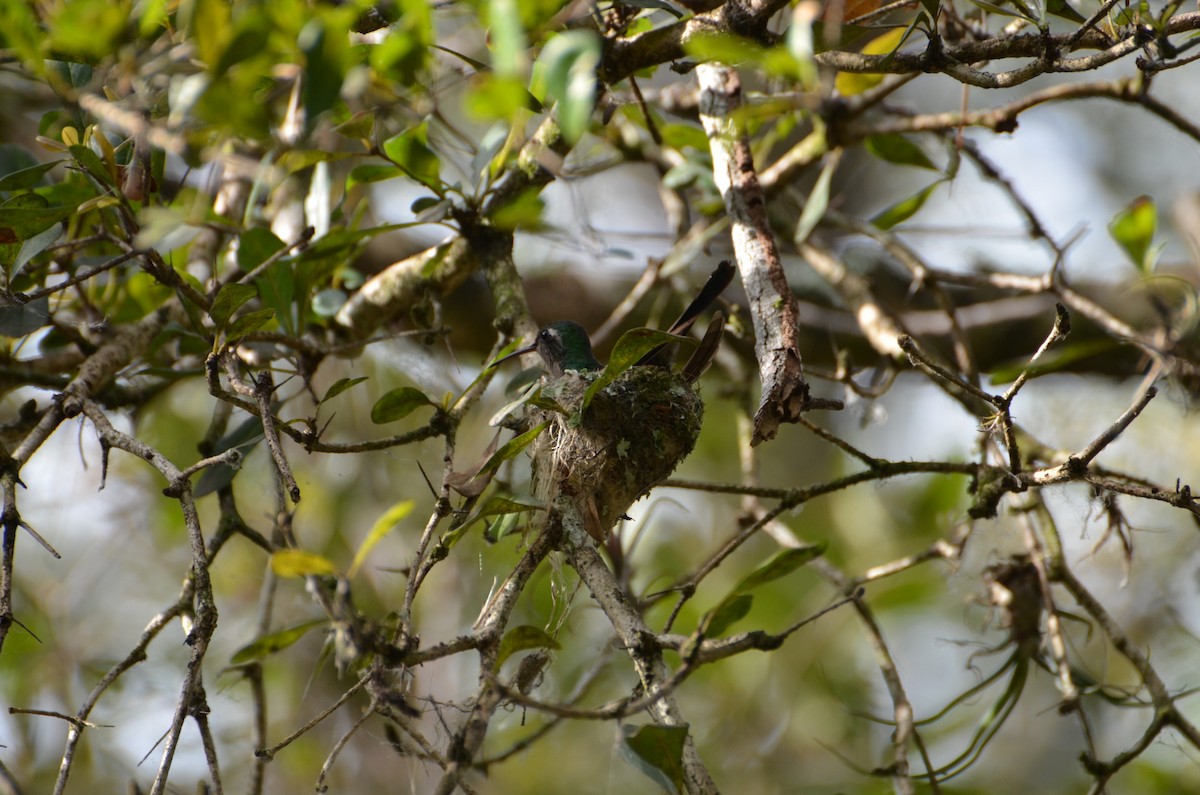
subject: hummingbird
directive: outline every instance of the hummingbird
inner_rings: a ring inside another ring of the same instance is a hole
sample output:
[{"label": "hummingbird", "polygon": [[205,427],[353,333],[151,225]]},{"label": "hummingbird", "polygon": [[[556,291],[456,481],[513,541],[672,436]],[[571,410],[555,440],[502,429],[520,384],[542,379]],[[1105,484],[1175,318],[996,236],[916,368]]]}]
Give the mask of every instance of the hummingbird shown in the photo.
[{"label": "hummingbird", "polygon": [[[603,366],[595,357],[589,336],[582,326],[570,320],[553,321],[539,330],[532,344],[495,362],[537,351],[549,377],[543,395],[559,408],[528,407],[532,421],[541,421],[544,432],[530,449],[535,496],[549,505],[556,502],[579,515],[584,530],[598,543],[604,543],[612,526],[624,515],[629,506],[669,474],[693,448],[700,430],[704,404],[693,384],[714,357],[725,326],[723,315],[717,311],[697,349],[679,374],[670,371],[672,344],[658,345],[586,403],[585,392]],[[686,333],[701,314],[731,282],[736,269],[726,260],[717,266],[702,289],[668,330],[675,335]]]},{"label": "hummingbird", "polygon": [[[542,326],[533,343],[502,358],[494,364],[534,351],[538,353],[551,380],[559,377],[569,370],[584,372],[599,370],[604,367],[594,355],[590,339],[585,329],[578,323],[568,320],[558,320]],[[679,336],[686,333],[705,309],[716,300],[732,280],[736,268],[726,259],[718,265],[698,294],[669,328],[668,333]],[[719,344],[723,328],[723,314],[718,312],[711,322],[700,344],[683,369],[683,376],[689,383],[695,381],[711,361]],[[667,345],[662,345],[647,353],[635,364],[668,367],[671,363]]]}]

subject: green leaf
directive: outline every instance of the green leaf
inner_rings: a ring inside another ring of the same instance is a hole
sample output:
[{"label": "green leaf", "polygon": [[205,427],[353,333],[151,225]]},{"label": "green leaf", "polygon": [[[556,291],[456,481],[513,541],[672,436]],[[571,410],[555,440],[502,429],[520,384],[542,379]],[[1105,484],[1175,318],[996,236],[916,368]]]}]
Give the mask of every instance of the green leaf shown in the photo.
[{"label": "green leaf", "polygon": [[[264,436],[260,419],[252,415],[215,443],[212,454],[217,455],[235,447],[240,449],[244,458],[254,446],[260,442]],[[223,463],[204,470],[195,485],[193,491],[195,497],[199,498],[215,492],[231,483],[239,470],[227,464]]]},{"label": "green leaf", "polygon": [[334,575],[337,570],[332,561],[319,554],[297,549],[283,549],[273,553],[271,557],[271,569],[278,576],[288,578],[300,577],[312,575],[325,576]]},{"label": "green leaf", "polygon": [[681,124],[666,124],[661,127],[660,131],[664,144],[678,150],[689,147],[699,152],[707,152],[709,144],[707,136],[702,128],[694,125]]},{"label": "green leaf", "polygon": [[275,318],[275,311],[271,309],[262,309],[244,314],[234,320],[229,326],[225,336],[227,343],[231,343],[248,334],[263,328]]},{"label": "green leaf", "polygon": [[[71,216],[76,211],[74,206],[47,207],[43,206],[24,206],[14,205],[12,198],[0,208],[0,243],[13,243],[27,240]],[[36,194],[20,194],[19,198]]]},{"label": "green leaf", "polygon": [[[62,57],[68,57],[82,61],[91,61],[114,56],[128,24],[128,17],[132,4],[111,2],[111,0],[72,0],[72,2],[46,7],[54,9],[52,19],[48,20],[46,28],[48,36],[43,45],[46,51]],[[73,88],[80,88],[81,84],[74,79],[70,82]],[[86,74],[92,74],[89,66]],[[84,64],[71,64],[78,67]]]},{"label": "green leaf", "polygon": [[880,229],[887,230],[903,222],[917,213],[932,194],[941,185],[943,179],[933,183],[912,196],[895,203],[872,218],[871,222]]},{"label": "green leaf", "polygon": [[1048,14],[1065,19],[1077,24],[1087,21],[1084,17],[1064,0],[1046,0],[1045,9]]},{"label": "green leaf", "polygon": [[191,22],[193,38],[199,58],[211,69],[216,69],[232,35],[230,20],[230,5],[224,0],[195,0]]},{"label": "green leaf", "polygon": [[320,404],[323,404],[358,384],[368,380],[369,377],[365,377],[345,378],[337,379],[326,391],[324,395],[320,400]]},{"label": "green leaf", "polygon": [[21,271],[26,264],[49,247],[59,239],[63,232],[64,228],[62,223],[57,223],[29,238],[22,242],[15,256],[9,275],[10,279]]},{"label": "green leaf", "polygon": [[594,108],[598,80],[596,72],[601,56],[601,44],[595,33],[585,30],[572,30],[554,36],[547,42],[538,58],[538,63],[543,70],[547,97],[556,101],[556,114],[564,139],[571,144],[578,141],[588,127]]},{"label": "green leaf", "polygon": [[493,516],[542,510],[546,507],[542,501],[529,497],[501,496],[497,495],[489,498],[478,512],[480,516]]},{"label": "green leaf", "polygon": [[939,171],[938,167],[934,164],[919,146],[907,137],[899,134],[883,134],[868,136],[865,142],[867,151],[885,161],[896,164],[914,166]]},{"label": "green leaf", "polygon": [[[294,301],[297,291],[296,265],[293,261],[281,260],[270,265],[255,282],[261,300],[265,307],[274,310],[282,328],[289,333],[297,333],[297,313]],[[311,253],[314,247],[310,246],[306,253]]]},{"label": "green leaf", "polygon": [[748,592],[785,576],[823,554],[826,545],[819,544],[786,550],[744,578],[702,621],[703,634],[710,637],[718,637],[735,623],[745,617],[751,608],[753,599]]},{"label": "green leaf", "polygon": [[560,648],[559,643],[540,628],[530,625],[521,625],[509,629],[502,637],[497,654],[496,668],[500,667],[513,653],[533,648],[547,648],[556,650]]},{"label": "green leaf", "polygon": [[988,374],[991,383],[998,385],[1012,382],[1023,372],[1027,371],[1030,379],[1063,370],[1078,362],[1096,356],[1111,355],[1121,347],[1118,341],[1108,338],[1087,341],[1071,342],[1054,348],[1032,365],[1026,360],[997,367]]},{"label": "green leaf", "polygon": [[310,130],[321,115],[331,108],[339,99],[345,74],[348,40],[345,29],[338,25],[335,14],[328,20],[317,17],[309,20],[297,36],[296,43],[305,55],[305,77],[302,88],[306,124]]},{"label": "green leaf", "polygon": [[265,51],[269,43],[269,21],[265,15],[257,14],[242,14],[238,21],[238,27],[212,69],[214,77],[222,76],[231,68],[237,64],[261,54]]},{"label": "green leaf", "polygon": [[257,296],[257,290],[253,285],[234,283],[229,283],[222,286],[213,301],[210,312],[210,316],[217,329],[223,329],[227,324],[235,311],[249,300]]},{"label": "green leaf", "polygon": [[495,495],[490,497],[464,520],[460,526],[453,528],[456,534],[455,539],[477,522],[489,516],[498,516],[505,517],[502,521],[507,529],[502,527],[488,539],[494,542],[513,530],[522,513],[544,510],[546,506],[542,501],[529,497],[520,497]]},{"label": "green leaf", "polygon": [[1157,210],[1154,200],[1148,196],[1140,196],[1115,215],[1108,227],[1111,236],[1121,247],[1137,269],[1146,275],[1154,271],[1154,263],[1151,255],[1153,239],[1157,228]]},{"label": "green leaf", "polygon": [[826,163],[816,181],[803,208],[794,233],[794,243],[799,244],[804,242],[812,231],[824,216],[828,208],[831,180],[839,159],[832,156]]},{"label": "green leaf", "polygon": [[684,773],[682,759],[684,744],[688,734],[688,726],[671,726],[645,725],[638,727],[622,724],[622,742],[620,746],[621,757],[668,792],[681,793],[684,787]]},{"label": "green leaf", "polygon": [[406,517],[410,514],[416,504],[412,499],[398,501],[385,511],[374,523],[369,533],[357,550],[349,570],[346,575],[348,579],[353,579],[368,555],[373,548]]},{"label": "green leaf", "polygon": [[8,302],[0,297],[0,336],[12,338],[19,338],[32,333],[49,324],[49,296],[25,303]]},{"label": "green leaf", "polygon": [[81,89],[89,84],[94,73],[93,67],[89,64],[71,60],[48,60],[44,62],[49,71],[65,84],[75,89]]},{"label": "green leaf", "polygon": [[548,426],[549,422],[543,422],[535,427],[511,439],[492,454],[480,469],[478,474],[496,470],[503,462],[516,456],[535,440],[540,433]]},{"label": "green leaf", "polygon": [[[0,179],[4,179],[18,172],[39,167],[41,165],[37,157],[25,148],[14,144],[0,144]],[[42,115],[38,129],[38,135],[46,136],[47,132],[42,125],[53,125],[61,114],[57,111],[49,111]],[[22,186],[12,187],[3,190],[15,190]],[[61,159],[53,162],[58,163],[63,162]]]},{"label": "green leaf", "polygon": [[997,3],[986,2],[988,0],[970,0],[974,5],[986,11],[1008,17],[1023,19],[1034,24],[1038,22],[1036,17],[1016,6],[1010,10]]},{"label": "green leaf", "polygon": [[427,49],[434,42],[434,26],[430,3],[426,0],[400,0],[397,18],[390,26],[387,38],[370,48],[369,61],[373,69],[380,73],[393,85],[409,86],[414,84],[426,63],[428,55]]},{"label": "green leaf", "polygon": [[470,82],[470,88],[464,99],[464,103],[469,113],[477,119],[489,121],[497,119],[511,121],[521,112],[527,109],[537,112],[543,111],[542,104],[529,91],[521,81],[513,77],[500,76],[488,73],[476,75]]},{"label": "green leaf", "polygon": [[694,345],[695,340],[670,334],[666,332],[645,328],[634,328],[623,334],[617,342],[603,371],[589,386],[584,395],[581,412],[585,411],[596,393],[619,377],[648,353],[661,345],[675,343]]},{"label": "green leaf", "polygon": [[36,186],[41,182],[44,175],[64,160],[59,159],[10,172],[0,179],[0,191],[10,191],[30,189]]},{"label": "green leaf", "polygon": [[492,65],[496,73],[503,77],[518,77],[524,73],[528,48],[520,12],[520,0],[489,0],[486,7],[486,20],[489,27],[489,41]]},{"label": "green leaf", "polygon": [[749,612],[753,602],[753,597],[748,594],[741,594],[724,599],[704,620],[704,634],[709,637],[720,637],[731,626],[746,616]]},{"label": "green leaf", "polygon": [[424,122],[387,140],[382,148],[390,160],[412,178],[438,192],[440,169],[440,162],[437,156],[427,145],[428,122]]},{"label": "green leaf", "polygon": [[[864,44],[858,44],[854,41],[848,41],[846,47],[852,43],[859,47],[864,55],[890,55],[898,51],[908,37],[915,29],[921,15],[917,14],[907,29],[894,28],[876,36]],[[861,73],[839,72],[835,80],[835,89],[845,97],[860,94],[880,83],[884,74],[876,73]],[[878,29],[872,28],[857,28],[864,36],[874,35]],[[848,32],[843,30],[844,35]]]},{"label": "green leaf", "polygon": [[388,164],[365,164],[354,167],[347,176],[346,189],[348,191],[357,185],[398,178],[404,176],[405,172],[394,165]]},{"label": "green leaf", "polygon": [[746,63],[757,64],[764,60],[767,51],[760,45],[744,38],[728,33],[704,33],[687,38],[684,44],[684,51],[689,55],[704,61],[715,61],[731,65]]},{"label": "green leaf", "polygon": [[79,167],[91,176],[107,186],[112,187],[116,185],[115,176],[97,153],[87,146],[77,145],[69,147],[69,151]]},{"label": "green leaf", "polygon": [[415,215],[420,215],[421,213],[447,201],[434,196],[422,196],[413,201],[410,207],[410,211]]},{"label": "green leaf", "polygon": [[494,543],[511,534],[519,527],[521,516],[517,513],[508,513],[503,515],[497,520],[489,524],[485,531],[485,539]]},{"label": "green leaf", "polygon": [[784,577],[802,566],[822,555],[825,551],[826,545],[822,543],[798,548],[789,549],[779,554],[766,564],[753,572],[742,580],[734,591],[733,594],[744,594],[774,580]]},{"label": "green leaf", "polygon": [[515,197],[492,211],[490,217],[494,227],[508,231],[519,229],[535,230],[542,226],[542,215],[545,205],[539,189],[531,187],[521,192]]},{"label": "green leaf", "polygon": [[384,424],[406,417],[415,410],[424,406],[436,406],[424,393],[414,387],[401,387],[390,391],[383,395],[373,406],[370,415],[372,422],[376,424]]},{"label": "green leaf", "polygon": [[289,647],[295,643],[314,628],[327,625],[329,621],[321,619],[301,623],[260,637],[238,649],[231,658],[231,665],[240,665],[258,660]]},{"label": "green leaf", "polygon": [[238,267],[243,271],[248,273],[256,268],[281,249],[285,247],[285,243],[267,228],[259,227],[253,227],[242,233],[238,239],[237,257]]}]

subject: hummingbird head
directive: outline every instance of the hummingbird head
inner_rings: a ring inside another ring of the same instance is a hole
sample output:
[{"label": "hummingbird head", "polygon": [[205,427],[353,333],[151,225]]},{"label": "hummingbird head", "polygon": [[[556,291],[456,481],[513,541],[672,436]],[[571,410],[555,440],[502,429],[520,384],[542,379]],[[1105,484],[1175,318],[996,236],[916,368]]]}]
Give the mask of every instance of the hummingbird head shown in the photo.
[{"label": "hummingbird head", "polygon": [[533,347],[540,355],[551,377],[558,378],[566,370],[589,371],[603,368],[593,354],[589,336],[582,326],[572,321],[563,320],[553,322],[543,327],[538,333]]},{"label": "hummingbird head", "polygon": [[548,324],[540,329],[533,344],[512,353],[493,363],[494,365],[520,355],[536,351],[541,358],[549,376],[557,379],[567,370],[587,371],[602,369],[603,365],[595,358],[587,332],[580,324],[567,320],[560,320]]}]

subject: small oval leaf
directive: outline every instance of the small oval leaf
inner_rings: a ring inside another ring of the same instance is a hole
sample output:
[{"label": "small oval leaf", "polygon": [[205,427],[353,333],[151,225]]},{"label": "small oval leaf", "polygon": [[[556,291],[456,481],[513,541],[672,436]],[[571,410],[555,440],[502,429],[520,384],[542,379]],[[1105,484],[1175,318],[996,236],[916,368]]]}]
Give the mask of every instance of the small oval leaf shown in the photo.
[{"label": "small oval leaf", "polygon": [[727,629],[748,614],[753,602],[753,597],[747,594],[740,594],[726,599],[705,618],[704,625],[704,635],[708,637],[719,637],[724,634]]},{"label": "small oval leaf", "polygon": [[213,300],[210,316],[218,329],[224,328],[235,311],[248,301],[257,295],[257,289],[252,285],[236,283],[229,283],[222,286]]},{"label": "small oval leaf", "polygon": [[887,230],[901,223],[916,214],[932,194],[940,185],[942,180],[935,182],[913,195],[894,204],[882,211],[871,219],[871,223],[880,229]]},{"label": "small oval leaf", "polygon": [[522,625],[509,629],[500,641],[496,665],[498,667],[514,653],[531,648],[548,648],[558,650],[560,646],[557,641],[541,629],[531,625]]},{"label": "small oval leaf", "polygon": [[367,376],[361,377],[337,379],[327,390],[325,394],[320,400],[320,404],[323,404],[358,384],[368,380]]},{"label": "small oval leaf", "polygon": [[275,311],[271,309],[263,309],[244,314],[231,323],[226,333],[226,342],[231,343],[248,334],[263,328],[275,318]]},{"label": "small oval leaf", "polygon": [[905,136],[898,134],[881,134],[866,137],[865,146],[868,152],[887,162],[900,165],[908,165],[938,171],[937,167],[917,144]]},{"label": "small oval leaf", "polygon": [[415,410],[424,406],[435,406],[420,390],[412,387],[402,387],[390,391],[381,397],[373,406],[371,412],[371,421],[376,424],[383,424],[397,420],[407,416]]},{"label": "small oval leaf", "polygon": [[634,767],[654,781],[667,792],[682,793],[684,785],[684,772],[682,762],[682,754],[689,727],[685,726],[644,725],[639,727],[622,725],[623,741],[620,746],[621,756]]}]

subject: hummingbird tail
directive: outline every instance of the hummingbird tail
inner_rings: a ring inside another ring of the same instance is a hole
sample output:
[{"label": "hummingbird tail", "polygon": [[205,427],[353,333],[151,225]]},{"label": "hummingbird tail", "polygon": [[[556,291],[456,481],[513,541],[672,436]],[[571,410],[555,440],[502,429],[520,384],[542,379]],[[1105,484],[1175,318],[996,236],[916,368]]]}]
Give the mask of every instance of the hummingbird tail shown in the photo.
[{"label": "hummingbird tail", "polygon": [[[683,335],[689,330],[701,313],[716,300],[731,282],[736,271],[735,267],[727,260],[723,260],[712,273],[702,289],[671,326],[667,332],[676,335]],[[652,350],[636,363],[640,365],[652,365],[670,367],[671,357],[668,347],[664,345]]]},{"label": "hummingbird tail", "polygon": [[682,369],[681,373],[684,380],[689,383],[694,383],[711,364],[720,345],[724,330],[724,316],[722,312],[716,311],[699,344]]},{"label": "hummingbird tail", "polygon": [[685,309],[668,330],[670,334],[681,335],[688,331],[702,312],[719,297],[732,281],[736,270],[729,260],[723,260],[717,266],[702,289]]}]

